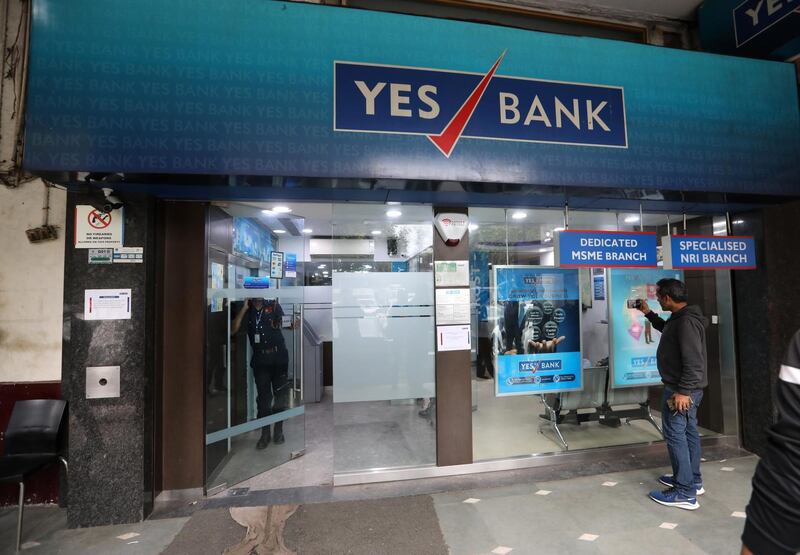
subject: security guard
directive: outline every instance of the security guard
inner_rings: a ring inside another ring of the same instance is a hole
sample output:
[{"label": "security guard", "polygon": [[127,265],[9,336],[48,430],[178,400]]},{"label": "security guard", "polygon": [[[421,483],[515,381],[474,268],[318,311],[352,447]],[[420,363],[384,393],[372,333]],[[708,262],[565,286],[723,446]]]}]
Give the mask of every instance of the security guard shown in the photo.
[{"label": "security guard", "polygon": [[[257,392],[257,417],[261,418],[284,411],[288,408],[290,385],[288,378],[288,353],[282,331],[283,310],[277,301],[258,298],[245,300],[244,305],[237,315],[232,325],[232,336],[239,332],[243,319],[247,316],[247,332],[252,351],[250,365],[252,369]],[[283,444],[285,440],[283,433],[283,420],[275,423],[274,437],[271,437],[270,426],[264,426],[256,448],[265,449],[272,439],[277,444]]]}]

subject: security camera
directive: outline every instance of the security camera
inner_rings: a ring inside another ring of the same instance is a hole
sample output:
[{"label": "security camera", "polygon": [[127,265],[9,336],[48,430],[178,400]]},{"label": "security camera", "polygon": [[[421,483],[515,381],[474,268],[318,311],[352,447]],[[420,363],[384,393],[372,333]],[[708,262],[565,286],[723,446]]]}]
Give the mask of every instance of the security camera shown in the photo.
[{"label": "security camera", "polygon": [[106,206],[106,212],[110,212],[112,210],[122,208],[124,205],[123,201],[117,197],[113,195],[113,190],[109,188],[103,188],[102,190],[105,198]]},{"label": "security camera", "polygon": [[113,190],[109,188],[102,188],[102,197],[99,191],[92,191],[89,196],[89,204],[97,210],[104,213],[108,213],[115,209],[123,207],[124,203],[117,197],[113,195]]}]

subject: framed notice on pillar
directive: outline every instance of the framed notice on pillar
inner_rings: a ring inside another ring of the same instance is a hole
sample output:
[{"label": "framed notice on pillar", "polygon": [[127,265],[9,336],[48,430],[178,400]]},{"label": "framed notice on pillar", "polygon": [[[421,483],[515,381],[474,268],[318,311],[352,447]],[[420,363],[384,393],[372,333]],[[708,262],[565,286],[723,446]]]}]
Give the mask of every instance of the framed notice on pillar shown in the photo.
[{"label": "framed notice on pillar", "polygon": [[494,301],[497,324],[492,334],[495,353],[496,381],[496,396],[525,395],[579,390],[583,389],[581,349],[581,302],[578,270],[533,266],[494,266],[493,271],[495,296]]}]

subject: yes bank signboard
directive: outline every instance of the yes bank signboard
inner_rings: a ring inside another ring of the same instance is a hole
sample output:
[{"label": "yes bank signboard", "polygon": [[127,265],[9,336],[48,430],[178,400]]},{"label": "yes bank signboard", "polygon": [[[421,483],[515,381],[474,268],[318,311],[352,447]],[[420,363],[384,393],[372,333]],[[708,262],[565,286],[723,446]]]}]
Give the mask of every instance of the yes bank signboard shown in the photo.
[{"label": "yes bank signboard", "polygon": [[523,76],[506,76],[497,74],[504,52],[485,74],[432,69],[336,61],[334,65],[334,131],[418,135],[425,138],[446,157],[450,157],[460,139],[515,141],[624,148],[628,147],[623,87],[539,80]]},{"label": "yes bank signboard", "polygon": [[[187,25],[187,3],[151,0],[35,0],[25,125],[25,165],[30,171],[167,173],[493,182],[528,185],[581,186],[793,194],[797,185],[800,131],[796,80],[792,66],[582,37],[573,37],[449,20],[272,0],[193,0],[191,25]],[[229,194],[252,194],[231,187]]]}]

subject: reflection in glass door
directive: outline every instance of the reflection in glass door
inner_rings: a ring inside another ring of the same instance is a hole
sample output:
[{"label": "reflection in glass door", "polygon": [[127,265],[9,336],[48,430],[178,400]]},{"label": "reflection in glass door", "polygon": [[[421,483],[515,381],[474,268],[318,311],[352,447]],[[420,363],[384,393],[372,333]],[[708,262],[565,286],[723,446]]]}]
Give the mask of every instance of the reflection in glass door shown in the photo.
[{"label": "reflection in glass door", "polygon": [[[231,205],[224,208],[213,206],[209,209],[206,372],[206,485],[208,493],[212,494],[302,455],[305,449],[305,419],[302,398],[302,334],[303,272],[302,263],[305,243],[299,236],[303,227],[303,219],[247,205]],[[275,252],[283,254],[283,262],[270,264]]]}]

